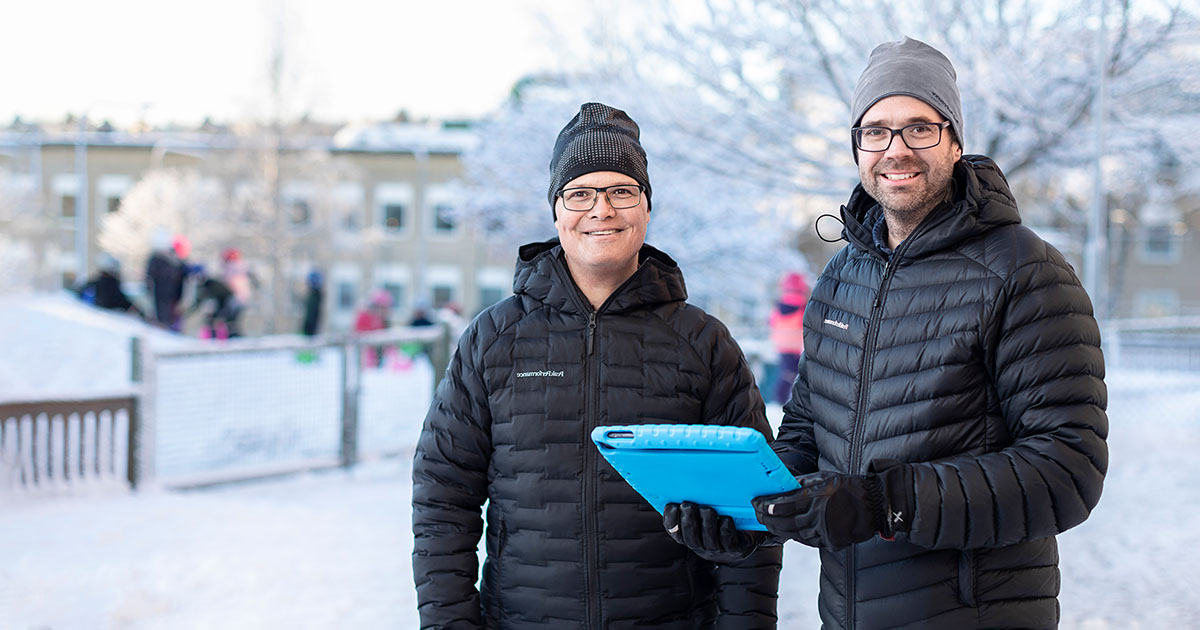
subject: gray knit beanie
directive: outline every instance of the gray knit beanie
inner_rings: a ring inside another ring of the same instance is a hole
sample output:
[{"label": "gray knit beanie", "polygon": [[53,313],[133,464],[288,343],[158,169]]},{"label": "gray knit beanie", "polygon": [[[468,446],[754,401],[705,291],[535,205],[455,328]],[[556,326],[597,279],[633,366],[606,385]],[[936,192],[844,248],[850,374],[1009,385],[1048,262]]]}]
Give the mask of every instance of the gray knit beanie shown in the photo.
[{"label": "gray knit beanie", "polygon": [[648,177],[646,153],[639,142],[640,128],[625,112],[600,103],[584,103],[577,115],[559,132],[549,167],[551,176],[548,197],[555,218],[555,199],[562,186],[579,176],[592,172],[611,171],[622,173],[631,177],[645,188],[644,193],[648,211],[650,207],[651,188]]},{"label": "gray knit beanie", "polygon": [[[956,83],[956,73],[949,59],[939,51],[921,41],[905,37],[902,41],[881,43],[871,52],[867,65],[859,78],[852,101],[851,127],[858,126],[867,110],[879,101],[889,96],[904,95],[916,98],[930,105],[947,120],[958,144],[962,148],[962,110],[960,96]],[[858,151],[853,151],[856,163]]]}]

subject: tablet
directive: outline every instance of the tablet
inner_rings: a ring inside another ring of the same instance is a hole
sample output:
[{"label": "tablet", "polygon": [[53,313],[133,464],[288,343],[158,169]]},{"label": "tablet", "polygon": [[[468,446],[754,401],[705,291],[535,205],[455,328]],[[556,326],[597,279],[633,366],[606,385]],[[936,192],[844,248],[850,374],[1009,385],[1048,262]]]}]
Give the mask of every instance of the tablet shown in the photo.
[{"label": "tablet", "polygon": [[666,504],[687,501],[712,507],[719,513],[732,517],[738,529],[764,531],[765,527],[756,518],[751,501],[754,497],[791,491],[801,487],[770,447],[762,433],[752,428],[710,425],[649,424],[596,427],[590,435],[600,452],[619,474],[660,513]]}]

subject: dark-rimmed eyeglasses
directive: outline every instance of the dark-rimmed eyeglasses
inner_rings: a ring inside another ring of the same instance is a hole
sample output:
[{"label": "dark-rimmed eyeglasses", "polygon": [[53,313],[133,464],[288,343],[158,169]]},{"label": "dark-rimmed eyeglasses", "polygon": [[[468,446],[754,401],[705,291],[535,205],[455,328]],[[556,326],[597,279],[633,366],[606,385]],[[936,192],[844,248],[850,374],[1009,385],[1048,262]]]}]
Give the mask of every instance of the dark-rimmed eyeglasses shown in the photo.
[{"label": "dark-rimmed eyeglasses", "polygon": [[634,207],[640,203],[643,186],[639,184],[619,184],[606,187],[577,187],[565,188],[556,194],[563,199],[564,207],[568,210],[582,212],[591,210],[595,205],[600,193],[604,194],[609,205],[614,209],[624,209]]},{"label": "dark-rimmed eyeglasses", "polygon": [[881,126],[867,126],[855,127],[851,128],[854,145],[860,150],[870,152],[882,152],[889,149],[895,136],[899,135],[907,147],[913,150],[928,149],[938,145],[941,140],[942,130],[949,126],[950,122],[923,122],[911,124],[898,129],[894,129]]}]

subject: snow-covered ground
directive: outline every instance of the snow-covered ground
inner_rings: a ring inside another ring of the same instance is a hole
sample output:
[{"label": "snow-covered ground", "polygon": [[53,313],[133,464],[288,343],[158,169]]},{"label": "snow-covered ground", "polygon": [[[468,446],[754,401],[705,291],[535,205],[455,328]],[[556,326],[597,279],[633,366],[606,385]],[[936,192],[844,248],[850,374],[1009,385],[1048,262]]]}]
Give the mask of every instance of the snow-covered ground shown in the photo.
[{"label": "snow-covered ground", "polygon": [[[410,454],[396,458],[371,462],[349,471],[335,471],[184,493],[153,491],[131,494],[109,488],[86,494],[13,500],[0,497],[0,630],[108,630],[417,628],[410,561]],[[1112,462],[1101,504],[1086,523],[1060,536],[1062,563],[1062,629],[1131,630],[1200,628],[1200,598],[1193,593],[1200,580],[1200,555],[1193,542],[1200,506],[1200,374],[1113,371],[1109,376]],[[817,559],[814,550],[789,542],[780,595],[781,628],[816,628]],[[0,376],[40,370],[65,389],[87,389],[66,375],[28,362],[24,355],[8,352],[21,338],[5,339]],[[0,300],[0,329],[6,337],[13,319]],[[416,428],[423,410],[413,409],[400,422]],[[26,325],[25,334],[43,334],[48,323]],[[86,348],[97,335],[79,337]],[[769,409],[777,420],[779,407]]]},{"label": "snow-covered ground", "polygon": [[134,317],[86,307],[65,294],[59,295],[0,295],[0,373],[0,402],[33,400],[45,397],[65,398],[109,395],[127,392],[130,388],[130,339],[140,335],[160,348],[177,349],[196,342],[146,325]]}]

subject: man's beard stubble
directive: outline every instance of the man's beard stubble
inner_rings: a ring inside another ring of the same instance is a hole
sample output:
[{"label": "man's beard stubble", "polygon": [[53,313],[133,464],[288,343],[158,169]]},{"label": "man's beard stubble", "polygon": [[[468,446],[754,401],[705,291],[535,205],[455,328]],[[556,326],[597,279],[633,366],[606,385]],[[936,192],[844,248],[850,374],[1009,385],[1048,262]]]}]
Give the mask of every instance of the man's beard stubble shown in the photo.
[{"label": "man's beard stubble", "polygon": [[[949,196],[953,164],[942,165],[914,158],[907,160],[882,160],[874,165],[868,177],[862,178],[863,187],[883,208],[886,214],[893,220],[913,228],[934,208]],[[889,190],[879,183],[880,173],[889,170],[919,170],[924,181],[919,188],[906,191]]]}]

